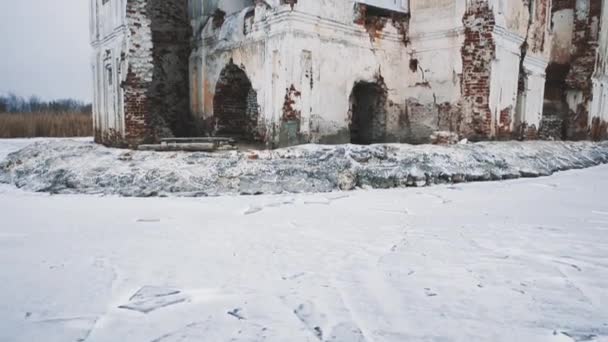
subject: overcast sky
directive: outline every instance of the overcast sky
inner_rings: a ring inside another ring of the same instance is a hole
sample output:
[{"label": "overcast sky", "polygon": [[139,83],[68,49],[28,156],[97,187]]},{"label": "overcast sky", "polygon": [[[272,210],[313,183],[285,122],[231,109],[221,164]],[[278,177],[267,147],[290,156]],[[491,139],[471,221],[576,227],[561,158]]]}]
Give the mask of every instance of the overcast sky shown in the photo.
[{"label": "overcast sky", "polygon": [[14,92],[22,96],[38,95],[46,99],[65,98],[69,97],[87,101],[91,100],[91,73],[89,65],[90,51],[88,32],[89,25],[88,0],[0,0],[0,93]]}]

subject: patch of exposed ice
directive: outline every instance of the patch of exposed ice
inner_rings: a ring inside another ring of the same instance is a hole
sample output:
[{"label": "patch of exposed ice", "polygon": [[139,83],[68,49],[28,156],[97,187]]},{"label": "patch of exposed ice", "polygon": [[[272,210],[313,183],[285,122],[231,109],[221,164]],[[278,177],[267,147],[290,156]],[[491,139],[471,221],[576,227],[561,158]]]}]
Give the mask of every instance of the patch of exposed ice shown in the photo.
[{"label": "patch of exposed ice", "polygon": [[130,298],[128,303],[119,306],[119,308],[141,312],[146,314],[155,310],[172,305],[184,302],[188,299],[188,296],[183,294],[180,290],[171,288],[152,286],[144,286],[139,290]]}]

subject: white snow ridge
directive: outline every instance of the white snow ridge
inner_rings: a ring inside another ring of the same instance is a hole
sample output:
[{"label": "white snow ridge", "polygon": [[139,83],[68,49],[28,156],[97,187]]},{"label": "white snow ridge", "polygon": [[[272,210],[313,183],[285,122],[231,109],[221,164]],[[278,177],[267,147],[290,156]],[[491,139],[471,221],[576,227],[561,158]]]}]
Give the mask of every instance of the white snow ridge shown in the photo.
[{"label": "white snow ridge", "polygon": [[86,141],[55,140],[34,143],[11,155],[0,165],[0,182],[9,183],[28,190],[55,193],[115,194],[140,197],[173,195],[184,196],[209,196],[233,194],[274,194],[350,190],[356,187],[387,188],[479,181],[545,176],[558,171],[588,167],[608,162],[608,143],[574,142],[489,142],[449,146],[388,144],[365,146],[343,145],[336,146],[308,145],[272,151],[205,153],[167,153],[130,151],[106,148]]}]

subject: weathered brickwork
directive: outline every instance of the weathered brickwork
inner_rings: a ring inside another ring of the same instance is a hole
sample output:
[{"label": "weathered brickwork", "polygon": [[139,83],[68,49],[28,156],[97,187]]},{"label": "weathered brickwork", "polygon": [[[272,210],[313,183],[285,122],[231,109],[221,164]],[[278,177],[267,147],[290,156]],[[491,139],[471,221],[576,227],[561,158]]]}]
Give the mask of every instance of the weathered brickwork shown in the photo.
[{"label": "weathered brickwork", "polygon": [[364,27],[368,33],[372,42],[382,37],[382,33],[384,29],[389,22],[397,29],[401,36],[404,44],[408,46],[409,40],[409,21],[410,17],[408,14],[386,10],[360,3],[355,3],[355,23]]},{"label": "weathered brickwork", "polygon": [[534,12],[530,19],[528,36],[525,38],[530,50],[535,53],[542,52],[545,48],[547,37],[546,33],[547,25],[550,15],[550,5],[552,0],[525,0],[527,6]]},{"label": "weathered brickwork", "polygon": [[551,115],[553,116],[544,116],[541,124],[539,135],[540,138],[546,140],[562,140],[565,134],[564,132],[565,128],[565,123],[563,118],[559,116]]},{"label": "weathered brickwork", "polygon": [[190,53],[190,45],[191,31],[187,4],[178,0],[127,0],[126,5],[126,14],[125,23],[127,38],[126,50],[120,54],[120,63],[127,66],[123,77],[115,82],[120,81],[122,99],[117,98],[124,106],[124,135],[115,129],[109,128],[103,133],[96,134],[97,141],[111,146],[136,146],[141,143],[155,141],[163,137],[178,135],[188,135],[193,125],[189,111],[188,90],[188,61]]},{"label": "weathered brickwork", "polygon": [[608,139],[608,122],[607,122],[603,120],[598,117],[594,117],[592,121],[590,132],[591,139],[595,141],[605,140]]},{"label": "weathered brickwork", "polygon": [[135,146],[147,138],[152,136],[151,122],[149,113],[148,92],[148,85],[152,80],[153,76],[154,62],[150,49],[152,42],[151,28],[152,22],[148,15],[148,2],[144,0],[129,0],[127,3],[127,27],[130,37],[131,44],[128,51],[128,67],[126,80],[122,84],[125,100],[125,139],[127,144]]},{"label": "weathered brickwork", "polygon": [[473,139],[486,139],[492,136],[492,113],[489,106],[490,86],[490,80],[492,69],[492,62],[495,57],[495,51],[496,47],[492,33],[496,24],[494,14],[487,1],[481,0],[472,0],[468,5],[463,21],[464,29],[464,43],[461,51],[463,68],[461,83],[464,110],[470,117],[464,118],[467,122],[463,127],[464,132],[470,131],[469,137]]},{"label": "weathered brickwork", "polygon": [[551,6],[552,12],[554,12],[559,11],[565,9],[574,9],[576,4],[576,0],[552,0],[552,8]]},{"label": "weathered brickwork", "polygon": [[529,125],[526,123],[521,123],[523,124],[519,125],[513,135],[513,137],[517,139],[518,140],[535,140],[540,138],[538,129],[537,129],[536,125]]},{"label": "weathered brickwork", "polygon": [[152,56],[154,63],[153,78],[148,91],[149,111],[155,133],[158,137],[174,136],[186,136],[194,134],[192,130],[192,119],[190,115],[189,100],[189,67],[188,63],[191,51],[190,42],[192,33],[190,25],[187,2],[178,0],[148,0],[147,12],[151,20],[152,48]]},{"label": "weathered brickwork", "polygon": [[512,124],[513,112],[512,114],[513,109],[512,107],[508,107],[501,110],[500,113],[498,122],[496,135],[498,139],[512,139],[512,129],[511,131]]},{"label": "weathered brickwork", "polygon": [[301,133],[301,125],[302,113],[300,105],[302,94],[293,84],[285,90],[284,100],[282,106],[282,110],[280,124],[278,128],[279,136],[279,146],[288,146],[298,144],[303,141],[303,137]]}]

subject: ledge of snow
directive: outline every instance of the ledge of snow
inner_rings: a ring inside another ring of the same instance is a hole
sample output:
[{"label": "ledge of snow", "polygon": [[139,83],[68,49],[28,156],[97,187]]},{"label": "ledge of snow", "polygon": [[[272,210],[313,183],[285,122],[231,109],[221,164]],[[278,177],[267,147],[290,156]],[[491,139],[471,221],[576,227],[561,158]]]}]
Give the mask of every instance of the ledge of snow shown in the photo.
[{"label": "ledge of snow", "polygon": [[137,197],[175,195],[180,196],[201,196],[314,192],[327,192],[339,190],[350,190],[356,187],[387,188],[473,181],[482,181],[544,176],[558,171],[589,167],[608,162],[608,143],[576,142],[492,142],[447,146],[390,144],[365,146],[345,145],[332,146],[320,145],[307,145],[271,151],[204,153],[177,152],[173,153],[130,151],[108,148],[86,141],[57,140],[36,142],[10,155],[0,163],[0,182],[12,184],[30,191],[58,193],[114,194]]}]

